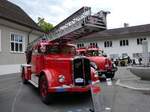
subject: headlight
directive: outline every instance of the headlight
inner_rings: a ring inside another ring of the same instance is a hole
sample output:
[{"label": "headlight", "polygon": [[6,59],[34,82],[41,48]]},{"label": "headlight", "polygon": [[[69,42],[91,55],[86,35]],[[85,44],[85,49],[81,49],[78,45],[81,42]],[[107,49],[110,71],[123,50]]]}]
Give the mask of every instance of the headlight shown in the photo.
[{"label": "headlight", "polygon": [[94,69],[98,69],[98,67],[95,62],[92,62],[90,63],[91,65]]},{"label": "headlight", "polygon": [[65,76],[63,75],[59,75],[58,80],[61,84],[62,83],[65,81]]},{"label": "headlight", "polygon": [[98,71],[95,71],[95,73],[94,77],[97,77],[95,78],[99,77]]}]

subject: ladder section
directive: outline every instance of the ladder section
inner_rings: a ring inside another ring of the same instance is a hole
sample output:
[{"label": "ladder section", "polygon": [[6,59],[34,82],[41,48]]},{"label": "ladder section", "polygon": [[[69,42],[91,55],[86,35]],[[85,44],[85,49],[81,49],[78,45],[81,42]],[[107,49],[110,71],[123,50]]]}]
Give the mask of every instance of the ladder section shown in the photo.
[{"label": "ladder section", "polygon": [[63,21],[57,25],[47,34],[45,34],[36,39],[30,43],[28,45],[27,50],[32,50],[32,46],[38,42],[45,40],[53,41],[58,42],[68,42],[68,41],[77,39],[95,32],[101,31],[106,29],[106,20],[107,12],[103,11],[101,11],[93,15],[91,15],[91,8],[89,7],[83,7],[77,11]]},{"label": "ladder section", "polygon": [[48,35],[47,35],[50,40],[52,40],[56,41],[63,38],[64,39],[73,39],[71,40],[77,39],[84,36],[94,32],[101,31],[106,29],[106,18],[107,12],[101,11],[95,14],[96,15],[91,15],[91,8],[89,7],[83,7],[77,11],[66,19],[57,25],[50,31]]}]

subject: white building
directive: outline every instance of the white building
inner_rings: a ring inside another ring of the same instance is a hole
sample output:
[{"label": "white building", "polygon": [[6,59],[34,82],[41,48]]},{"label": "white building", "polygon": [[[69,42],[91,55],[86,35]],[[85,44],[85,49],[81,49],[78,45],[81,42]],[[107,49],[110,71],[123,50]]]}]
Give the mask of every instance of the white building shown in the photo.
[{"label": "white building", "polygon": [[[25,52],[26,47],[28,43],[32,41],[44,33],[42,31],[39,27],[22,9],[18,6],[14,4],[9,1],[5,0],[0,0],[0,74],[16,72],[19,71],[20,65],[21,64],[26,63]],[[9,71],[10,69],[10,72],[6,72]]]},{"label": "white building", "polygon": [[[147,40],[149,44],[150,42],[150,24],[145,24],[147,25],[143,25],[128,27],[114,29],[110,29],[103,31],[92,34],[80,39],[76,41],[76,43],[78,47],[83,46],[87,46],[91,44],[97,44],[99,48],[102,48],[107,55],[112,58],[117,58],[122,56],[127,55],[132,59],[141,57],[142,49],[142,40]],[[150,43],[148,47],[149,53],[150,51]]]}]

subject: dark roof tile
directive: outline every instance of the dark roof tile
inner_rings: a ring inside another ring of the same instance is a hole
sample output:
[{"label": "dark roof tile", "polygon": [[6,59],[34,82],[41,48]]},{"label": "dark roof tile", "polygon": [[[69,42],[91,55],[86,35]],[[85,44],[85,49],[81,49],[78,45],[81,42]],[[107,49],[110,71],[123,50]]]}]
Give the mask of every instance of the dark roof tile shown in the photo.
[{"label": "dark roof tile", "polygon": [[30,28],[40,31],[42,31],[38,25],[25,13],[27,12],[25,12],[18,6],[6,0],[0,0],[0,18],[2,18],[16,23]]},{"label": "dark roof tile", "polygon": [[128,27],[118,28],[113,29],[109,29],[102,31],[94,33],[83,38],[87,38],[100,37],[105,37],[116,36],[125,35],[134,34],[145,33],[149,32],[150,34],[150,24],[144,24],[146,25],[141,25]]}]

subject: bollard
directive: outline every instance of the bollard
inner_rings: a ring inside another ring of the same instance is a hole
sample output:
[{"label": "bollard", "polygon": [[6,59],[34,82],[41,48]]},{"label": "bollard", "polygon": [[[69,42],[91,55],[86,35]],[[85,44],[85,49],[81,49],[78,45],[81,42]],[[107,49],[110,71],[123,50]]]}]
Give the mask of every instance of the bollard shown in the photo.
[{"label": "bollard", "polygon": [[[91,88],[92,101],[93,105],[93,109],[94,110],[90,109],[90,112],[112,112],[113,108],[113,103],[114,103],[113,101],[115,97],[114,98],[115,93],[113,92],[115,92],[112,81],[109,77],[107,80],[106,78],[106,83],[104,83],[103,87],[101,86],[100,88],[100,81],[92,85]],[[108,102],[105,101],[107,100]]]},{"label": "bollard", "polygon": [[91,109],[90,108],[90,112],[101,112],[101,103],[99,99],[101,90],[100,85],[100,81],[95,82],[97,83],[91,85],[91,90],[92,100],[93,106],[93,110]]},{"label": "bollard", "polygon": [[111,78],[107,78],[105,83],[103,83],[103,87],[100,89],[102,89],[101,96],[102,100],[103,99],[102,103],[103,101],[103,111],[101,112],[113,112],[115,104],[116,93],[116,89],[114,84],[113,86],[112,79]]}]

